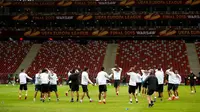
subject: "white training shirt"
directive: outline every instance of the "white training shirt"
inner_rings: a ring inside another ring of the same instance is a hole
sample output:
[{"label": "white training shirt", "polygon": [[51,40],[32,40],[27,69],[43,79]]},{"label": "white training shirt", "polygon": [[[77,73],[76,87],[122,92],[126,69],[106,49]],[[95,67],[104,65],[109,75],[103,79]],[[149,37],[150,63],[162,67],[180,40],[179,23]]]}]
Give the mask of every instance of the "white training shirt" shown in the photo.
[{"label": "white training shirt", "polygon": [[149,73],[145,73],[144,71],[146,70],[141,70],[142,74],[142,81],[145,81],[146,79],[149,75]]},{"label": "white training shirt", "polygon": [[164,84],[164,72],[162,70],[158,71],[160,70],[156,70],[155,75],[156,76],[158,80],[158,84]]},{"label": "white training shirt", "polygon": [[135,73],[137,74],[137,83],[141,83],[142,81],[142,77],[139,73]]},{"label": "white training shirt", "polygon": [[33,79],[26,74],[27,73],[21,72],[19,75],[20,84],[26,84],[27,82],[26,78],[27,80],[27,78],[31,80]]},{"label": "white training shirt", "polygon": [[40,74],[41,78],[41,84],[48,84],[49,83],[49,79],[50,77],[48,73],[42,73]]},{"label": "white training shirt", "polygon": [[50,74],[50,85],[57,85],[58,78],[56,73],[52,73],[54,74]]},{"label": "white training shirt", "polygon": [[129,72],[126,74],[130,76],[129,83],[130,86],[136,86],[137,81],[138,77],[137,73],[133,72]]},{"label": "white training shirt", "polygon": [[168,77],[168,83],[172,84],[176,84],[176,75],[172,70],[171,72],[169,68],[166,72],[169,76]]},{"label": "white training shirt", "polygon": [[[70,77],[71,73],[69,70],[68,75],[68,79]],[[68,83],[72,83],[70,80]]]},{"label": "white training shirt", "polygon": [[40,85],[41,83],[40,73],[36,73],[38,74],[35,74],[35,85]]},{"label": "white training shirt", "polygon": [[111,78],[113,74],[110,75],[110,76],[104,71],[100,71],[97,75],[96,80],[98,85],[106,85],[107,83],[107,78]]},{"label": "white training shirt", "polygon": [[122,68],[118,68],[121,69],[119,71],[115,71],[116,68],[113,68],[111,69],[114,75],[114,80],[120,80],[121,78],[121,76]]},{"label": "white training shirt", "polygon": [[81,75],[81,84],[84,85],[88,85],[88,82],[92,84],[93,84],[91,80],[89,79],[88,74],[86,71],[83,71]]},{"label": "white training shirt", "polygon": [[175,82],[177,83],[174,84],[180,84],[182,80],[180,75],[178,74],[176,74],[176,78]]}]

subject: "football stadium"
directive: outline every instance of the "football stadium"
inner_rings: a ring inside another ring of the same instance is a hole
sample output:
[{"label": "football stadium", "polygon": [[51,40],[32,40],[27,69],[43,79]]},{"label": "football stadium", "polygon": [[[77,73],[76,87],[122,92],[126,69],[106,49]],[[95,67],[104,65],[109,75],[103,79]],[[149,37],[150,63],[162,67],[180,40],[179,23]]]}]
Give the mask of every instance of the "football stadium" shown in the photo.
[{"label": "football stadium", "polygon": [[0,0],[0,112],[86,112],[124,112],[128,111],[135,112],[198,112],[200,103],[200,26],[200,0]]}]

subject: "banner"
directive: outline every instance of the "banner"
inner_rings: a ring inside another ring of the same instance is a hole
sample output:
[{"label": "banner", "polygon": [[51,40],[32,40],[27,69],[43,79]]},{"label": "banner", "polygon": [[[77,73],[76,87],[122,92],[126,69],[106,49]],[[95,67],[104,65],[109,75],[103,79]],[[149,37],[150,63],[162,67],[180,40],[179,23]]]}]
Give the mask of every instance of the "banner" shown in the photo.
[{"label": "banner", "polygon": [[73,5],[74,6],[93,6],[110,5],[128,6],[137,5],[196,5],[200,4],[200,0],[130,0],[112,1],[66,1],[62,0],[58,2],[52,1],[22,1],[24,2],[18,1],[9,2],[3,1],[5,2],[0,2],[0,6],[56,6],[65,7]]},{"label": "banner", "polygon": [[[45,21],[52,20],[78,20],[82,21],[93,20],[159,20],[178,19],[200,19],[200,14],[156,14],[152,13],[150,14],[145,15],[141,14],[123,15],[78,15],[80,16],[72,15],[61,15],[53,16],[55,15],[49,16],[35,16],[19,15],[11,17],[13,21],[14,20],[18,21],[33,20],[47,20]],[[7,19],[6,17],[5,19]]]},{"label": "banner", "polygon": [[66,37],[87,37],[91,36],[94,37],[116,37],[114,36],[123,37],[134,36],[138,37],[142,36],[149,37],[169,37],[167,36],[174,37],[193,36],[200,36],[200,30],[187,30],[163,29],[156,29],[154,30],[92,30],[64,30],[60,31],[52,30],[53,31],[37,30],[19,31],[0,31],[1,32],[0,35],[3,36],[16,36],[35,37]]}]

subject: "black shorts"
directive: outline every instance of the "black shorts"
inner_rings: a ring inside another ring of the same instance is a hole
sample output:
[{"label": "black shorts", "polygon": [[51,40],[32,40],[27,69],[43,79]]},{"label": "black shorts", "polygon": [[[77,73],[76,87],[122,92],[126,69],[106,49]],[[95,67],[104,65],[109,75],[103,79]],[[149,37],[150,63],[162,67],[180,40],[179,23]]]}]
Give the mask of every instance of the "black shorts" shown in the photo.
[{"label": "black shorts", "polygon": [[35,91],[41,91],[41,85],[35,85]]},{"label": "black shorts", "polygon": [[141,87],[142,83],[136,83],[136,89],[138,89],[138,87]]},{"label": "black shorts", "polygon": [[114,87],[117,88],[120,84],[120,80],[114,80]]},{"label": "black shorts", "polygon": [[168,91],[173,90],[175,90],[174,87],[175,89],[174,84],[168,83]]},{"label": "black shorts", "polygon": [[83,92],[88,92],[88,90],[87,85],[82,85],[82,88]]},{"label": "black shorts", "polygon": [[137,87],[135,86],[133,86],[129,85],[129,87],[128,91],[130,95],[131,93],[134,94]]},{"label": "black shorts", "polygon": [[49,84],[42,84],[41,87],[41,91],[42,93],[46,93],[49,92]]},{"label": "black shorts", "polygon": [[195,83],[194,82],[190,82],[190,86],[195,86]]},{"label": "black shorts", "polygon": [[143,82],[142,87],[146,89],[147,89],[147,84],[144,84]]},{"label": "black shorts", "polygon": [[159,84],[157,87],[157,90],[156,91],[160,93],[164,92],[163,91],[164,84],[163,86],[163,84]]},{"label": "black shorts", "polygon": [[71,91],[79,91],[79,85],[73,85],[72,83],[71,87]]},{"label": "black shorts", "polygon": [[147,95],[151,95],[156,91],[154,90],[148,89],[147,94]]},{"label": "black shorts", "polygon": [[50,85],[50,89],[51,93],[52,91],[57,92],[57,85]]},{"label": "black shorts", "polygon": [[72,84],[73,83],[69,83],[69,86],[71,90]]},{"label": "black shorts", "polygon": [[179,84],[174,84],[174,86],[173,91],[178,90]]},{"label": "black shorts", "polygon": [[107,86],[105,85],[99,85],[99,91],[100,93],[108,91],[107,90]]},{"label": "black shorts", "polygon": [[23,90],[28,90],[27,85],[28,84],[20,84],[20,88],[18,89]]}]

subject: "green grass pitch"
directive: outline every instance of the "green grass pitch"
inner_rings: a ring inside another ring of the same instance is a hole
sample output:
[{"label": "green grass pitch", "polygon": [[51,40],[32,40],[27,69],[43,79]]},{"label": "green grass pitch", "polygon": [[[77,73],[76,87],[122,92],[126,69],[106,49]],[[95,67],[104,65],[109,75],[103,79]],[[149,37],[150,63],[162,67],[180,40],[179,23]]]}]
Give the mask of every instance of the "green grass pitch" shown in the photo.
[{"label": "green grass pitch", "polygon": [[[55,94],[53,92],[51,95],[51,102],[47,101],[43,103],[39,100],[39,96],[37,96],[36,102],[33,102],[34,89],[34,85],[29,85],[28,87],[29,91],[27,100],[24,100],[24,95],[20,101],[18,98],[18,90],[19,86],[12,86],[0,85],[0,112],[126,112],[130,111],[131,112],[199,112],[200,108],[200,97],[199,93],[200,87],[197,87],[197,93],[195,94],[190,94],[190,91],[189,86],[180,86],[179,89],[179,93],[180,99],[178,100],[172,101],[168,101],[167,98],[167,93],[166,88],[165,86],[164,95],[164,99],[162,103],[158,98],[153,108],[148,108],[146,97],[147,96],[138,96],[139,102],[137,105],[134,101],[133,104],[128,104],[129,100],[127,90],[128,90],[128,86],[121,86],[119,96],[116,96],[115,93],[113,86],[108,86],[107,99],[107,103],[105,104],[98,104],[98,87],[96,86],[89,86],[89,92],[94,102],[90,103],[88,98],[86,96],[85,98],[83,102],[84,103],[77,102],[71,103],[70,100],[70,96],[65,97],[65,91],[69,90],[68,89],[68,86],[58,86],[58,90],[60,97],[60,101],[56,102]],[[82,88],[80,88],[80,96],[82,93]]]}]

